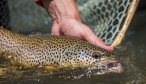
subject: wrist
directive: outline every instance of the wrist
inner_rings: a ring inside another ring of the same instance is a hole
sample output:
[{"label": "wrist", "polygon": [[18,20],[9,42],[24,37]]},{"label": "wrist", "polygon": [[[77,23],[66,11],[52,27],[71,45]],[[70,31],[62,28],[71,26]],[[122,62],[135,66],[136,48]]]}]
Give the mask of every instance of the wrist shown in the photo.
[{"label": "wrist", "polygon": [[79,21],[80,21],[80,19],[78,11],[76,7],[75,2],[74,0],[42,0],[43,5],[47,10],[50,15],[53,22],[57,22],[58,23],[65,19],[72,18],[70,19],[75,19]]}]

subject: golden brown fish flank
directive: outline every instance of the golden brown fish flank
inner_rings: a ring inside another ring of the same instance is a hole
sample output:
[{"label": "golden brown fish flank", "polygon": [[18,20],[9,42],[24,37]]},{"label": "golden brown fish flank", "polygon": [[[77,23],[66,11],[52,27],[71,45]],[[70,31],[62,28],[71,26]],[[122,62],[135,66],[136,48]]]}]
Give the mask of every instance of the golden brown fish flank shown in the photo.
[{"label": "golden brown fish flank", "polygon": [[[0,30],[0,51],[8,55],[5,56],[7,56],[11,55],[12,57],[16,62],[28,67],[39,66],[54,66],[58,68],[61,67],[87,67],[96,64],[100,63],[100,61],[107,61],[103,63],[105,64],[105,65],[112,61],[111,57],[108,57],[109,53],[103,49],[100,48],[88,43],[88,42],[83,41],[62,36],[57,36],[39,37],[32,37],[14,33],[9,31],[2,28]],[[97,64],[96,66],[98,66]]]}]

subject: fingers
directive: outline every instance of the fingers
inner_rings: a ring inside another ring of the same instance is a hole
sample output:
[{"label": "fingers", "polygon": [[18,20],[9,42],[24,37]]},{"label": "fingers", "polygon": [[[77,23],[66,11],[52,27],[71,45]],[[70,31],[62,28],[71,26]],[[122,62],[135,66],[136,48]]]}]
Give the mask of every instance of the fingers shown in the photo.
[{"label": "fingers", "polygon": [[105,45],[104,42],[97,39],[96,41],[95,39],[95,45],[96,45],[107,50],[111,52],[113,51],[113,47]]},{"label": "fingers", "polygon": [[109,46],[106,46],[103,41],[99,38],[90,30],[88,30],[88,32],[84,34],[83,35],[84,39],[88,41],[90,43],[97,46],[102,48],[111,52],[112,50],[113,52],[113,47]]},{"label": "fingers", "polygon": [[54,35],[59,36],[60,34],[59,25],[57,24],[53,24],[52,26],[51,35]]},{"label": "fingers", "polygon": [[75,20],[71,20],[73,19],[69,20],[67,22],[67,19],[64,23],[60,24],[55,24],[54,22],[52,29],[52,35],[63,35],[72,37],[76,37],[76,38],[85,40],[92,44],[100,47],[106,49],[104,50],[113,51],[113,48],[109,46],[106,46],[102,40],[96,36],[92,30],[87,26],[83,24],[82,23]]}]

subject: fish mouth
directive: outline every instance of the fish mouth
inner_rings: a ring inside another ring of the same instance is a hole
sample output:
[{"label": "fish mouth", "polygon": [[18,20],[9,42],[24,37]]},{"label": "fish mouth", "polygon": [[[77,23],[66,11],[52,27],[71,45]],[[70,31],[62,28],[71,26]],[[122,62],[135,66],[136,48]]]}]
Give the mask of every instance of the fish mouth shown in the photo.
[{"label": "fish mouth", "polygon": [[101,74],[112,73],[122,73],[123,72],[123,68],[122,64],[118,61],[114,60],[107,60],[103,61],[99,61],[93,64],[92,66],[88,67],[88,70],[93,73],[97,74]]}]

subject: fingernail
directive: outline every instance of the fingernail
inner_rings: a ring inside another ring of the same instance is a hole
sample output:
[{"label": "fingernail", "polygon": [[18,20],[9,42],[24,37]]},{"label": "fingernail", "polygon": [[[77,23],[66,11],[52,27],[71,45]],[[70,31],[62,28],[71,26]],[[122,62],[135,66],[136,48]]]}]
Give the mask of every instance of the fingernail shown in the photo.
[{"label": "fingernail", "polygon": [[109,46],[107,46],[107,50],[110,52],[111,52],[115,49],[113,47]]}]

